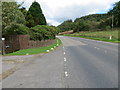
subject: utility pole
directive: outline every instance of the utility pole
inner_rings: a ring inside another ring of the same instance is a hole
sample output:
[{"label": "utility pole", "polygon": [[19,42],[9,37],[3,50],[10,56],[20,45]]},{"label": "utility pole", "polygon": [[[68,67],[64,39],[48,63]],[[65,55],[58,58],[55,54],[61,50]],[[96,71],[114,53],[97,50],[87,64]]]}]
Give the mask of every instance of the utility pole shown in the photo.
[{"label": "utility pole", "polygon": [[112,14],[112,29],[113,31],[114,23],[114,16]]}]

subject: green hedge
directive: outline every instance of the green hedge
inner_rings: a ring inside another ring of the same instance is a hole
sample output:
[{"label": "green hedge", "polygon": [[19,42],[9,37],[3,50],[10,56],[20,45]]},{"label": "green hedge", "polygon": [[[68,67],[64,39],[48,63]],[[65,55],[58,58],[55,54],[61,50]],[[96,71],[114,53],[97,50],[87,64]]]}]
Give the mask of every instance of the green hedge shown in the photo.
[{"label": "green hedge", "polygon": [[36,26],[31,28],[29,33],[30,35],[30,39],[33,40],[42,40],[55,39],[56,31],[57,30],[53,27],[45,25],[38,25]]}]

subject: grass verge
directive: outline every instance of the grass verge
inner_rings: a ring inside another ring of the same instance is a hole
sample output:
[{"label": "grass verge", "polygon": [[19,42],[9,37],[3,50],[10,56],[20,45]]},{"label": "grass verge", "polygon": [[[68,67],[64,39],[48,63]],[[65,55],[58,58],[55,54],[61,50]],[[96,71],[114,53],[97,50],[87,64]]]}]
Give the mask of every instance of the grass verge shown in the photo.
[{"label": "grass verge", "polygon": [[56,40],[56,43],[49,46],[37,48],[27,49],[21,50],[11,53],[5,55],[5,56],[9,56],[22,55],[30,55],[34,54],[47,53],[47,50],[51,51],[51,48],[55,48],[54,49],[59,46],[63,44],[62,43],[60,39],[58,37]]},{"label": "grass verge", "polygon": [[78,36],[68,35],[64,35],[64,36],[77,37],[88,39],[96,40],[103,41],[116,43],[120,43],[120,41],[119,41],[115,39],[110,40],[105,38],[100,38],[94,37],[82,36]]},{"label": "grass verge", "polygon": [[[116,43],[120,43],[119,38],[118,31],[120,30],[115,30],[113,31],[101,31],[91,32],[87,31],[78,33],[70,34],[65,34],[64,36],[78,37],[83,38],[95,40],[103,41]],[[112,39],[110,41],[110,35],[112,35]]]}]

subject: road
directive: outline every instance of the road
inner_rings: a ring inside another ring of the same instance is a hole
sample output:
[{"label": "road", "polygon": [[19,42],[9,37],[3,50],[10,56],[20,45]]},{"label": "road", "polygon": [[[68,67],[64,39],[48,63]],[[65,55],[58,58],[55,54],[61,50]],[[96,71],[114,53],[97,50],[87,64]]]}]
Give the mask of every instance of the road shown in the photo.
[{"label": "road", "polygon": [[117,88],[118,86],[118,45],[116,44],[98,41],[86,39],[71,37],[67,37],[59,36],[63,43],[63,46],[60,47],[54,51],[51,52],[35,58],[35,59],[31,61],[31,63],[24,64],[21,68],[8,77],[3,80],[3,88]]}]

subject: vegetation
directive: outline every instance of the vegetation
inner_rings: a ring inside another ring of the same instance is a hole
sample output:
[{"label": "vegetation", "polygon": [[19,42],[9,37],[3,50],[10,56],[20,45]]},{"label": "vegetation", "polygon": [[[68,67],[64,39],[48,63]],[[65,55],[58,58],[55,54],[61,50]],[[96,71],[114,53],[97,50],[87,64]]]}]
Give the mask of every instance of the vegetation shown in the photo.
[{"label": "vegetation", "polygon": [[[74,32],[74,34],[66,35],[64,36],[69,36],[80,37],[92,39],[99,40],[107,41],[112,42],[120,42],[120,36],[118,35],[120,30],[120,1],[115,4],[114,5],[113,9],[108,12],[109,13],[103,14],[94,14],[86,16],[80,17],[81,18],[76,18],[74,22],[73,23],[71,19],[71,23],[67,21],[65,21],[60,25],[57,27],[61,30],[58,31],[63,32],[73,30]],[[110,41],[110,36],[112,36],[112,38]],[[115,29],[116,28],[118,29]]]},{"label": "vegetation", "polygon": [[44,40],[51,39],[55,39],[56,31],[57,30],[53,27],[45,25],[38,25],[36,26],[31,28],[30,30],[30,34],[31,40]]},{"label": "vegetation", "polygon": [[[89,31],[82,31],[78,33],[70,34],[65,35],[65,36],[69,36],[78,37],[91,39],[98,40],[106,41],[111,42],[115,42],[116,43],[120,42],[120,37],[118,35],[118,31],[119,33],[120,29],[116,29],[112,31],[95,31],[97,32],[91,31],[93,32]],[[112,40],[110,40],[110,35],[112,35]]]},{"label": "vegetation", "polygon": [[[46,50],[51,50],[52,47],[53,49],[55,45],[56,48],[58,43],[59,47],[62,43],[61,40],[57,38],[56,41],[56,43],[52,45],[46,47],[36,48],[28,49],[17,51],[12,53],[6,54],[7,56],[14,55],[24,55],[29,54],[30,55],[35,54],[46,53]],[[59,42],[57,42],[57,41],[58,41]]]},{"label": "vegetation", "polygon": [[[16,27],[16,26],[20,28],[25,24],[25,17],[24,16],[18,8],[18,6],[16,2],[3,2],[2,5],[2,32],[3,36],[10,34],[9,32],[14,33],[17,31],[13,29],[17,28]],[[18,29],[16,34],[19,33],[21,33],[20,29],[19,31]],[[25,30],[26,32],[26,28],[22,28],[24,32]],[[14,25],[14,26],[11,25],[15,24]],[[23,25],[20,25],[21,24]]]},{"label": "vegetation", "polygon": [[61,30],[59,31],[62,32],[72,30],[75,32],[86,31],[102,31],[111,30],[112,26],[112,19],[114,19],[113,26],[115,27],[113,28],[120,27],[120,1],[118,2],[114,5],[114,8],[107,13],[105,14],[94,14],[86,16],[84,16],[80,18],[76,18],[74,22],[71,21],[73,20],[69,20],[65,21],[60,25],[57,27]]},{"label": "vegetation", "polygon": [[3,33],[6,35],[23,35],[28,34],[29,28],[22,24],[17,24],[19,23],[11,22],[13,23],[9,23],[11,24],[9,25],[4,29],[8,32]]},{"label": "vegetation", "polygon": [[[38,2],[33,2],[28,11],[26,15],[26,21],[27,21],[26,25],[29,27],[33,27],[37,25],[46,25],[46,23],[47,25],[46,20],[43,13],[42,14],[42,10]],[[24,9],[24,11],[25,11],[25,10]]]},{"label": "vegetation", "polygon": [[19,8],[19,9],[23,14],[26,18],[26,16],[28,11],[27,12],[26,8],[22,7],[23,8]]},{"label": "vegetation", "polygon": [[22,4],[17,5],[17,3],[15,2],[3,2],[2,5],[3,9],[2,7],[2,20],[3,18],[2,24],[3,22],[2,26],[2,30],[3,36],[12,35],[18,35],[23,34],[21,35],[29,34],[32,41],[33,40],[40,40],[55,39],[55,36],[57,32],[56,28],[52,26],[47,26],[46,24],[46,20],[42,12],[42,10],[38,2],[34,1],[36,2],[33,2],[28,11],[24,7],[20,8],[20,7]]},{"label": "vegetation", "polygon": [[73,26],[73,24],[72,20],[66,20],[68,21],[64,21],[61,25],[58,26],[59,30],[59,32],[68,31],[68,30],[72,30]]},{"label": "vegetation", "polygon": [[111,15],[105,14],[94,14],[92,15],[84,16],[80,18],[76,18],[74,22],[73,23],[71,19],[71,23],[70,20],[65,21],[60,25],[58,27],[60,30],[60,32],[72,30],[74,30],[74,32],[85,31],[97,30],[101,30],[102,29],[100,25],[103,25],[100,23],[106,20],[106,18],[107,18]]},{"label": "vegetation", "polygon": [[110,15],[114,15],[114,22],[115,20],[114,24],[115,26],[120,27],[120,1],[118,2],[115,4],[114,3],[114,8],[108,12]]}]

